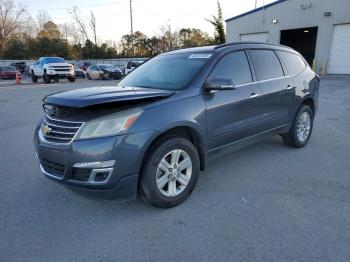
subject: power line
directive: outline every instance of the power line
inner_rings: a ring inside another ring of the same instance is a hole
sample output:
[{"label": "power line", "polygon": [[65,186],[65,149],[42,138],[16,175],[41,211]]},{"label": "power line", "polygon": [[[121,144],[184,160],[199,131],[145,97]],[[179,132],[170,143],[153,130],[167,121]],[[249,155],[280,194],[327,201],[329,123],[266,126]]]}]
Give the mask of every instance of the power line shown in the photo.
[{"label": "power line", "polygon": [[[86,5],[79,5],[79,9],[81,9],[95,7],[111,6],[114,5],[124,4],[128,3],[128,0],[121,0],[123,1],[114,2],[103,4]],[[68,8],[60,7],[62,8],[47,8],[44,10],[48,11],[65,10],[70,9]],[[33,10],[33,9],[37,10],[37,8],[27,8]],[[142,1],[136,1],[139,2],[144,2]]]}]

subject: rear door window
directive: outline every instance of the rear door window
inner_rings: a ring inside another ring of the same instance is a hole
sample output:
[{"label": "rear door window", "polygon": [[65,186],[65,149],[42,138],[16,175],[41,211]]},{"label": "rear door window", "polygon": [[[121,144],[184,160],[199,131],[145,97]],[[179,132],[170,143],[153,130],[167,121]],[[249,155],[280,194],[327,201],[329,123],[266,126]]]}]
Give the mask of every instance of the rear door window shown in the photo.
[{"label": "rear door window", "polygon": [[273,50],[250,50],[250,54],[255,70],[258,82],[259,81],[271,79],[282,77],[284,76],[283,70],[281,66],[280,62]]},{"label": "rear door window", "polygon": [[238,51],[229,54],[223,57],[217,64],[211,74],[210,79],[219,78],[231,79],[235,85],[247,84],[252,82],[252,78],[250,69],[248,61],[246,55],[244,51]]},{"label": "rear door window", "polygon": [[282,51],[277,51],[278,54],[282,61],[288,72],[286,73],[289,75],[293,75],[303,71],[306,66],[304,60],[298,55],[293,53]]}]

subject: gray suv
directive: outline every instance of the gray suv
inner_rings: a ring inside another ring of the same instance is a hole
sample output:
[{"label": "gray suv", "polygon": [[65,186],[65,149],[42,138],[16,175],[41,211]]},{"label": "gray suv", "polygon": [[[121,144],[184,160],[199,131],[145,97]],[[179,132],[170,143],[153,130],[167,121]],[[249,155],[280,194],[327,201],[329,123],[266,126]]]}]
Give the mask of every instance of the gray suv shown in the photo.
[{"label": "gray suv", "polygon": [[305,146],[309,141],[313,127],[313,122],[317,107],[319,84],[319,77],[314,73],[300,54],[288,47],[261,43],[243,42],[209,47],[192,48],[168,52],[151,59],[136,69],[115,86],[80,89],[51,95],[43,99],[44,116],[36,128],[34,139],[35,147],[41,171],[45,176],[81,192],[105,198],[131,199],[139,195],[153,205],[160,207],[173,207],[184,201],[192,192],[196,184],[200,170],[205,170],[207,159],[215,155],[227,153],[271,135],[280,135],[287,145],[298,148]]}]

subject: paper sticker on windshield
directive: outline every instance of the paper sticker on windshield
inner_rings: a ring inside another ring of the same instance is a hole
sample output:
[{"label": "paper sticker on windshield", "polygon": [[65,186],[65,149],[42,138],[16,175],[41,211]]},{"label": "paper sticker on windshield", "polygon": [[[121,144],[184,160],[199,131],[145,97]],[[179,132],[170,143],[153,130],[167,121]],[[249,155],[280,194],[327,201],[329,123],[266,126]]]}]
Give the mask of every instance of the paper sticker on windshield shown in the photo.
[{"label": "paper sticker on windshield", "polygon": [[207,59],[211,57],[213,55],[211,54],[193,54],[188,57],[190,59]]}]

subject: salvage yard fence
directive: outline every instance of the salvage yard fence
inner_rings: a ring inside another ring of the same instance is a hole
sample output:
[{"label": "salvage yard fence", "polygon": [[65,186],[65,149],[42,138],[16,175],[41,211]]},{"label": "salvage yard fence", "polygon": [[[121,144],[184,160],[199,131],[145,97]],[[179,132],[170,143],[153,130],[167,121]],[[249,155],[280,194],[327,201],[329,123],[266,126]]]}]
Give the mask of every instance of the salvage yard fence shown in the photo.
[{"label": "salvage yard fence", "polygon": [[[83,61],[88,61],[97,64],[112,64],[121,67],[125,67],[129,60],[130,61],[143,61],[149,58],[119,58],[117,59],[94,59],[88,60],[90,59],[84,60],[65,60],[69,63],[77,63]],[[27,65],[29,65],[33,63],[38,60],[0,60],[0,66],[7,66],[17,62],[26,62]]]}]

